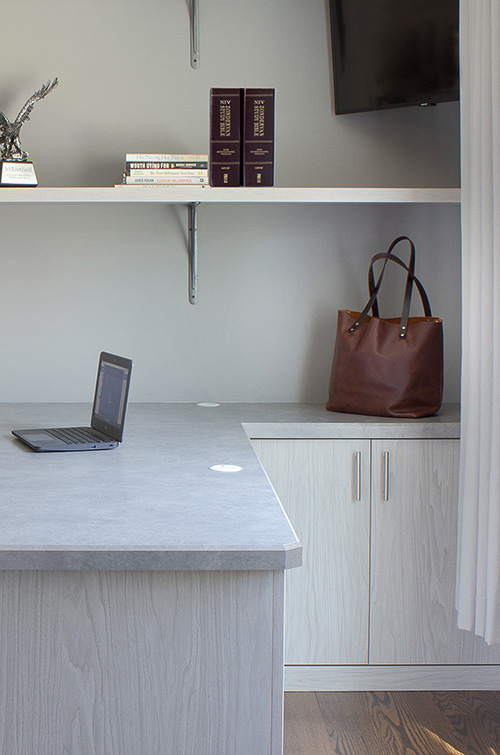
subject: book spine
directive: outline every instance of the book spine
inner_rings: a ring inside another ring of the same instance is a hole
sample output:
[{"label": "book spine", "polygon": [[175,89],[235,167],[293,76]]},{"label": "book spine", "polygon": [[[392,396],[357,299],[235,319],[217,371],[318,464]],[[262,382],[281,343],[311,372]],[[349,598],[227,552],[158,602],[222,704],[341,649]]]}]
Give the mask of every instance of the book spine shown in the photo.
[{"label": "book spine", "polygon": [[208,170],[176,170],[172,169],[162,170],[146,169],[142,170],[138,169],[132,169],[126,172],[126,176],[137,177],[141,176],[150,177],[161,177],[165,178],[172,177],[170,178],[187,176],[196,177],[208,177]]},{"label": "book spine", "polygon": [[128,153],[126,156],[126,162],[204,162],[208,162],[208,155],[180,154],[142,154]]},{"label": "book spine", "polygon": [[241,186],[241,115],[242,93],[240,89],[211,88],[210,97],[210,151],[209,160],[210,186]]},{"label": "book spine", "polygon": [[145,176],[124,176],[124,183],[128,185],[176,185],[182,184],[189,185],[208,185],[208,176],[196,178],[197,177],[178,177],[166,178],[158,176],[149,177]]},{"label": "book spine", "polygon": [[275,120],[275,89],[246,89],[244,97],[243,138],[243,186],[274,186]]},{"label": "book spine", "polygon": [[208,170],[208,161],[177,161],[173,162],[169,161],[165,162],[127,161],[125,164],[125,169],[127,172],[131,170],[178,170],[185,169]]}]

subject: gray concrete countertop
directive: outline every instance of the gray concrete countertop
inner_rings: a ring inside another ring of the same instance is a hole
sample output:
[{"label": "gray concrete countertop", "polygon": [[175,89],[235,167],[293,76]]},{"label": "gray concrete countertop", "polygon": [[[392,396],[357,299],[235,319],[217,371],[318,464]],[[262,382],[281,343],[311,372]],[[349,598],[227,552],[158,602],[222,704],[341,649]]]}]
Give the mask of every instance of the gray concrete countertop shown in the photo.
[{"label": "gray concrete countertop", "polygon": [[[301,565],[301,546],[254,453],[248,438],[421,437],[459,437],[458,406],[445,406],[438,416],[424,420],[390,420],[329,413],[320,405],[284,404],[225,404],[215,407],[203,407],[193,404],[130,404],[123,443],[118,449],[106,451],[41,454],[32,451],[11,436],[10,429],[88,425],[91,406],[84,404],[0,404],[0,569],[118,569],[131,570],[212,569],[283,569]],[[211,465],[241,465],[241,472],[218,472],[210,470]]]},{"label": "gray concrete countertop", "polygon": [[251,438],[286,438],[291,439],[308,438],[312,439],[357,438],[391,438],[395,439],[460,438],[460,408],[458,403],[443,404],[439,412],[435,416],[418,419],[385,418],[326,411],[324,405],[308,404],[282,404],[238,405],[247,408],[249,420],[246,413],[241,415],[247,435]]},{"label": "gray concrete countertop", "polygon": [[[11,436],[10,429],[88,425],[91,407],[84,404],[0,404],[0,569],[103,569],[165,570],[176,569],[284,569],[301,564],[301,546],[259,463],[241,425],[238,405],[208,409],[192,405],[133,404],[129,407],[123,444],[117,449],[95,452],[35,453]],[[219,464],[240,465],[241,472],[215,472],[209,467]]]}]

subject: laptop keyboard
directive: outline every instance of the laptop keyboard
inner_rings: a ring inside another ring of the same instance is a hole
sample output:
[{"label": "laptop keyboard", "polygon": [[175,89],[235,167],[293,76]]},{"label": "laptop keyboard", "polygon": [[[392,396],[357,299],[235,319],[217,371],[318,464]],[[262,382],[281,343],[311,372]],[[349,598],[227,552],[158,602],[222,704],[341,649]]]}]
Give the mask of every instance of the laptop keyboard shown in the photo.
[{"label": "laptop keyboard", "polygon": [[45,430],[51,435],[69,445],[85,443],[94,443],[109,442],[109,439],[96,432],[89,428],[81,427],[75,427],[71,428],[58,428]]}]

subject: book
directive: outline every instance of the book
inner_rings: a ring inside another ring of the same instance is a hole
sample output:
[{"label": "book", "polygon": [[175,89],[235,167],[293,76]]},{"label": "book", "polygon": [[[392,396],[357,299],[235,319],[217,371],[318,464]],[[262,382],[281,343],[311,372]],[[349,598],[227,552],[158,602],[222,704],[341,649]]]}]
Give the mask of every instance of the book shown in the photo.
[{"label": "book", "polygon": [[154,162],[140,161],[127,161],[125,164],[125,170],[128,171],[133,169],[152,170],[168,170],[191,169],[203,169],[208,170],[208,161],[170,161],[166,162],[158,161]]},{"label": "book", "polygon": [[210,92],[210,137],[209,160],[210,186],[241,186],[241,113],[242,89],[212,88]]},{"label": "book", "polygon": [[242,150],[243,170],[243,186],[274,186],[274,151],[275,129],[275,89],[245,89],[244,97],[243,130],[243,146]]},{"label": "book", "polygon": [[208,183],[200,184],[202,183],[196,184],[192,183],[184,184],[186,183],[180,184],[168,182],[169,183],[161,183],[153,182],[139,183],[135,182],[131,183],[127,183],[124,178],[124,180],[122,183],[114,185],[114,188],[119,189],[125,187],[144,187],[151,188],[156,187],[164,189],[166,188],[170,188],[174,189],[179,186],[184,186],[193,188],[198,187],[202,189],[206,189],[210,190]]},{"label": "book", "polygon": [[153,185],[158,184],[165,185],[170,184],[208,185],[208,155],[200,154],[152,154],[127,153],[123,178],[123,185]]},{"label": "book", "polygon": [[125,175],[139,177],[137,176],[155,177],[172,178],[185,176],[198,177],[208,177],[208,170],[204,169],[197,170],[193,169],[180,170],[170,169],[157,169],[159,170],[151,169],[131,169],[126,171]]},{"label": "book", "polygon": [[124,184],[129,185],[178,185],[182,184],[189,185],[208,185],[208,173],[205,177],[183,176],[172,177],[150,176],[124,176]]},{"label": "book", "polygon": [[126,162],[204,162],[208,162],[208,155],[180,154],[144,154],[126,153]]}]

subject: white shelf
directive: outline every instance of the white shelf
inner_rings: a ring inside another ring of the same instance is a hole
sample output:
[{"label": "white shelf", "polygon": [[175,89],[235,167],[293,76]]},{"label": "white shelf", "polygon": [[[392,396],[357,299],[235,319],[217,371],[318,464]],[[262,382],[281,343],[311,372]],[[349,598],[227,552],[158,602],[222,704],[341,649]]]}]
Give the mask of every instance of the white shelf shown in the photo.
[{"label": "white shelf", "polygon": [[232,188],[197,187],[179,186],[119,186],[115,187],[70,187],[0,188],[0,203],[84,203],[91,202],[96,203],[107,202],[180,204],[203,203],[406,203],[460,204],[460,189],[452,188],[333,188],[295,187],[291,188],[269,187],[248,188],[244,187]]},{"label": "white shelf", "polygon": [[317,188],[246,187],[222,188],[195,186],[120,186],[111,187],[72,187],[0,188],[0,203],[137,203],[182,204],[188,207],[188,281],[190,303],[195,304],[197,300],[197,208],[199,204],[218,203],[421,203],[460,204],[460,189],[440,188]]}]

